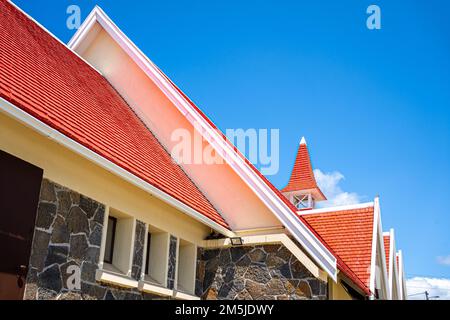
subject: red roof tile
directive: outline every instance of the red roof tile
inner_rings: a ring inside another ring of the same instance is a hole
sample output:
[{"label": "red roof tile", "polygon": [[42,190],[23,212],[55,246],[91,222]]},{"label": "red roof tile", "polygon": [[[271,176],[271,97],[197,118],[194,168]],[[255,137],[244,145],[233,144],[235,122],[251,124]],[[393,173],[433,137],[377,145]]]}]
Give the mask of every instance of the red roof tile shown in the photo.
[{"label": "red roof tile", "polygon": [[390,248],[390,236],[388,235],[384,235],[383,237],[385,253],[386,265],[388,275],[389,273],[389,266]]},{"label": "red roof tile", "polygon": [[338,258],[344,262],[363,284],[366,291],[369,287],[372,246],[374,209],[371,205],[370,207],[347,210],[315,213],[301,215],[317,232],[331,248]]},{"label": "red roof tile", "polygon": [[187,205],[210,219],[227,228],[227,224],[217,211],[177,164],[173,161],[168,153],[105,78],[53,37],[9,3],[0,0],[0,96],[60,132]]}]

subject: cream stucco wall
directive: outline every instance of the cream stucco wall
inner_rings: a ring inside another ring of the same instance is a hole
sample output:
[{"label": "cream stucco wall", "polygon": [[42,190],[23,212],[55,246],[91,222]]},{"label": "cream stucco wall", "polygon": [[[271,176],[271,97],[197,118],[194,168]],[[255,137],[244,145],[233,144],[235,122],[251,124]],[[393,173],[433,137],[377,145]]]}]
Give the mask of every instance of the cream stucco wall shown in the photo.
[{"label": "cream stucco wall", "polygon": [[194,244],[183,241],[180,243],[178,256],[179,264],[177,270],[177,287],[189,293],[193,294],[195,290],[195,275],[197,263],[197,258],[196,260],[197,253],[197,249]]},{"label": "cream stucco wall", "polygon": [[[184,128],[193,136],[195,129],[185,117],[157,86],[105,31],[97,26],[90,39],[90,46],[82,45],[79,54],[99,70],[118,91],[155,134],[167,150],[172,150],[177,142],[170,139],[175,129]],[[233,230],[282,226],[280,222],[239,176],[228,165],[220,164],[209,165],[189,164],[182,164],[185,170],[225,218]],[[204,149],[208,144],[204,142]]]},{"label": "cream stucco wall", "polygon": [[[169,257],[169,248],[170,234],[163,232],[158,233],[152,233],[150,252],[148,261],[145,262],[149,264],[149,269],[150,277],[149,281],[155,281],[161,285],[165,285],[167,278],[168,267],[167,263],[160,263],[161,260],[164,260],[164,257]],[[145,253],[144,258],[148,257],[147,256],[147,244],[146,242]]]},{"label": "cream stucco wall", "polygon": [[44,170],[44,177],[93,199],[108,206],[160,229],[193,243],[199,243],[210,233],[210,228],[197,221],[157,198],[87,160],[11,118],[0,111],[0,149],[37,166]]}]

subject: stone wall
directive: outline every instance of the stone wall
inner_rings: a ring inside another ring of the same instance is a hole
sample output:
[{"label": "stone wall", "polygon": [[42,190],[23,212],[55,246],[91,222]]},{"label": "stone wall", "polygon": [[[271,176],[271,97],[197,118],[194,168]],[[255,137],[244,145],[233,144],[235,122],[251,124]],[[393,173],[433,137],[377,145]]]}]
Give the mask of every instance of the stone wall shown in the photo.
[{"label": "stone wall", "polygon": [[[82,195],[44,179],[42,183],[24,299],[119,299],[123,300],[142,299],[162,299],[162,297],[141,292],[136,289],[125,289],[96,282],[95,273],[98,268],[105,210],[105,206]],[[249,247],[236,247],[212,250],[198,249],[196,294],[204,299],[327,299],[327,284],[317,279],[282,245],[266,245]],[[132,278],[138,280],[142,273],[142,266],[145,238],[145,223],[136,220],[135,236],[132,265]],[[176,276],[177,237],[170,236],[167,284],[168,288],[173,288]],[[72,266],[81,271],[80,289],[69,288]]]},{"label": "stone wall", "polygon": [[139,280],[141,277],[144,250],[145,236],[146,238],[145,229],[145,223],[138,220],[136,222],[134,249],[132,268],[132,276],[135,280]]},{"label": "stone wall", "polygon": [[316,278],[282,245],[263,245],[265,246],[236,247],[208,250],[198,248],[196,295],[208,300],[249,299],[255,300],[268,299],[286,300],[301,299],[327,299],[327,283]]},{"label": "stone wall", "polygon": [[[96,282],[95,273],[98,267],[105,209],[104,205],[68,189],[44,179],[42,183],[31,254],[26,284],[24,299],[119,299],[124,300],[147,299],[160,299],[160,297],[143,293],[133,289],[125,289]],[[136,279],[140,278],[142,264],[145,233],[145,226],[143,222],[137,221],[136,225],[132,275]],[[81,289],[68,288],[68,279],[72,274],[70,267],[74,266],[81,269]]]}]

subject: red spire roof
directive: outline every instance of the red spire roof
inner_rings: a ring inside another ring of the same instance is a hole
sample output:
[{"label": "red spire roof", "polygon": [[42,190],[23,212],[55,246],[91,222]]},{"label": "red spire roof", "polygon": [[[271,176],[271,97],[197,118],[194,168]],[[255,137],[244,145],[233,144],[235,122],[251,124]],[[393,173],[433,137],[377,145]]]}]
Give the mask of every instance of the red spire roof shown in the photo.
[{"label": "red spire roof", "polygon": [[295,162],[288,185],[282,190],[283,193],[299,191],[312,190],[317,190],[316,200],[327,200],[318,186],[315,179],[305,138],[302,138],[297,154]]}]

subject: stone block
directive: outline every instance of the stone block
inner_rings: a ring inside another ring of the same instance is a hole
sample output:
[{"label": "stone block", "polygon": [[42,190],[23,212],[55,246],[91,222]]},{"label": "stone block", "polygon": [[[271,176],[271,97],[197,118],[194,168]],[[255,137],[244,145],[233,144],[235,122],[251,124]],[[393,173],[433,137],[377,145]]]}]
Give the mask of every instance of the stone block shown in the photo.
[{"label": "stone block", "polygon": [[87,217],[84,211],[78,207],[74,206],[70,210],[66,220],[69,232],[74,234],[81,233],[89,234],[89,225]]},{"label": "stone block", "polygon": [[50,290],[56,293],[60,291],[62,288],[62,282],[60,270],[58,265],[54,264],[46,269],[38,275],[38,282],[39,288],[42,288]]}]

